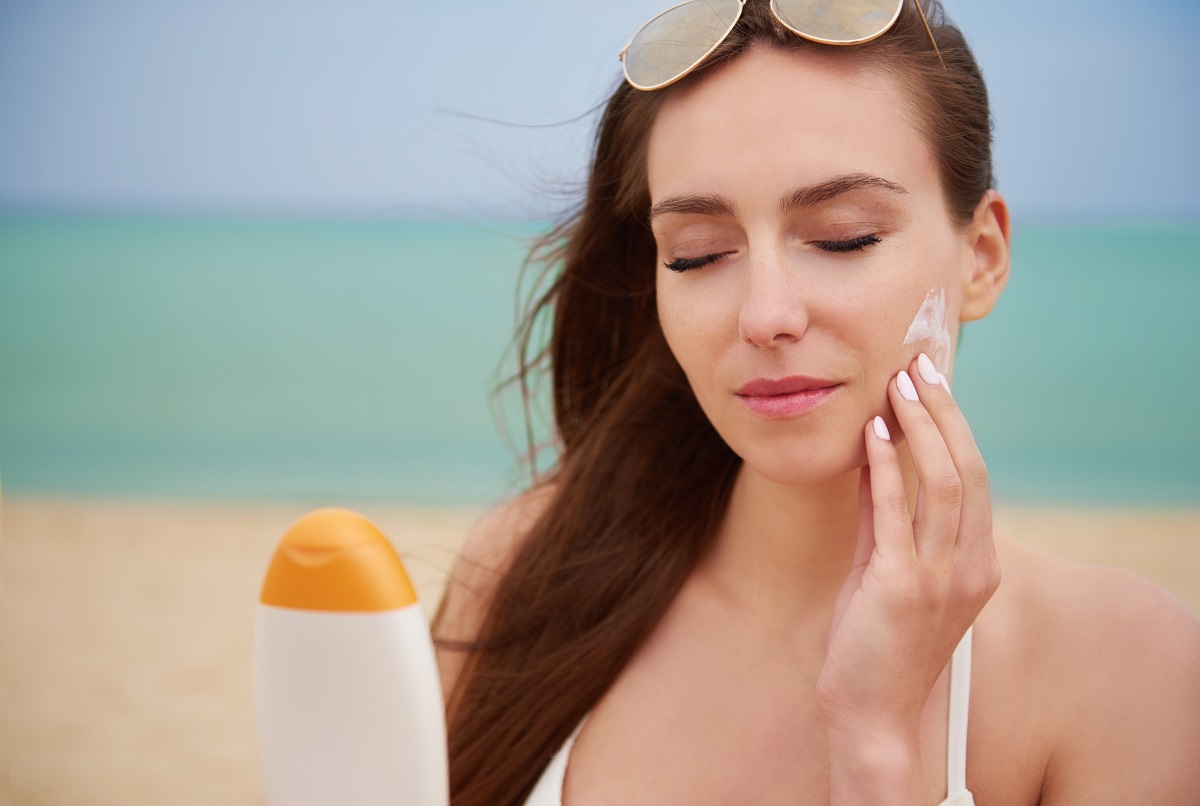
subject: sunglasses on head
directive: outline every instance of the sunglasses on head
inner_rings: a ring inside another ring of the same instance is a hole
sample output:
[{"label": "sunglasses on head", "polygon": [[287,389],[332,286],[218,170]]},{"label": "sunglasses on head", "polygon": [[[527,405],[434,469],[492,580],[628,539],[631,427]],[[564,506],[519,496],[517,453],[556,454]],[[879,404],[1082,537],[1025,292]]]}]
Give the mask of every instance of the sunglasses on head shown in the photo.
[{"label": "sunglasses on head", "polygon": [[[746,0],[689,0],[659,14],[636,31],[620,54],[625,76],[630,85],[639,90],[656,90],[678,81],[699,66],[732,31],[741,15]],[[889,30],[899,16],[904,0],[771,0],[770,9],[779,22],[797,35],[815,42],[832,45],[851,45],[869,42]],[[917,6],[924,21],[924,12],[918,1]]]}]

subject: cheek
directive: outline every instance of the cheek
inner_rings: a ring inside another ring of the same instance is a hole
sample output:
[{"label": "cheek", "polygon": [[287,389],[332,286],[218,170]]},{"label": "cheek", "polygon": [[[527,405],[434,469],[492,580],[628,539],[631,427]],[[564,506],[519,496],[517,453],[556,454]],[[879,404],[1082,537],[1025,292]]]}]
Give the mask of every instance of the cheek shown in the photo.
[{"label": "cheek", "polygon": [[724,316],[712,295],[706,293],[696,278],[666,275],[660,272],[656,284],[658,318],[668,345],[689,378],[693,371],[717,355],[711,344],[719,337]]},{"label": "cheek", "polygon": [[961,258],[951,239],[944,242],[934,241],[940,248],[930,248],[910,269],[911,281],[895,291],[890,318],[893,347],[901,368],[922,352],[926,353],[941,372],[948,373],[953,362],[954,338],[957,331],[961,289],[958,282]]},{"label": "cheek", "polygon": [[838,309],[836,328],[863,364],[864,373],[879,381],[877,376],[893,374],[907,365],[906,354],[910,349],[905,342],[914,315],[930,288],[926,280],[901,271],[887,281],[875,283],[852,297],[847,295],[847,303]]},{"label": "cheek", "polygon": [[923,351],[929,356],[938,370],[944,373],[948,371],[952,355],[952,345],[949,323],[947,303],[947,293],[945,287],[933,287],[926,294],[905,333],[902,347],[915,351]]},{"label": "cheek", "polygon": [[677,296],[669,285],[665,287],[660,273],[656,280],[656,307],[659,324],[669,347],[681,365],[686,369],[686,365],[680,357],[679,350],[684,341],[681,331],[687,326],[681,310]]}]

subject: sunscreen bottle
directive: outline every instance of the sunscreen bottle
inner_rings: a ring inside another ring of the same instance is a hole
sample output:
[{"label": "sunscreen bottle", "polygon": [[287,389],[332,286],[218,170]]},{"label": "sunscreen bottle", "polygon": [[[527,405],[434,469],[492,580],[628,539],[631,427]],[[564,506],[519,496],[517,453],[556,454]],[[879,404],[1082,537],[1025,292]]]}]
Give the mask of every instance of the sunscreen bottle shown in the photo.
[{"label": "sunscreen bottle", "polygon": [[447,750],[442,693],[429,629],[406,571],[384,535],[368,519],[347,510],[325,509],[303,516],[284,534],[267,572],[258,607],[254,652],[254,696],[266,806],[448,806]]}]

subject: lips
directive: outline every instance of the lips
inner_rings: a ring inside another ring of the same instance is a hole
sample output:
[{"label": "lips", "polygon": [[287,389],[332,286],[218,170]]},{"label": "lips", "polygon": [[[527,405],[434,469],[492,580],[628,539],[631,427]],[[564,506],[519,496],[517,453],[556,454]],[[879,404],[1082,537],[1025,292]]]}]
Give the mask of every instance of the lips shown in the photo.
[{"label": "lips", "polygon": [[805,376],[791,376],[775,380],[762,378],[749,381],[737,390],[737,394],[742,396],[763,397],[786,395],[817,390],[838,385],[836,381]]},{"label": "lips", "polygon": [[808,412],[822,404],[840,388],[841,384],[836,381],[805,376],[791,376],[779,379],[755,379],[741,386],[736,393],[739,399],[753,413],[769,418],[797,416]]}]

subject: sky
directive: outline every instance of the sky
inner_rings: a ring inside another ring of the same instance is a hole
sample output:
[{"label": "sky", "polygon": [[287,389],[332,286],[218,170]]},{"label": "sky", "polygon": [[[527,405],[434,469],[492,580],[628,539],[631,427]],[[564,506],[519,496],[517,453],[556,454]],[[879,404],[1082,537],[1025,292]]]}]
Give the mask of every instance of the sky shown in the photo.
[{"label": "sky", "polygon": [[[564,207],[585,168],[597,108],[620,77],[617,54],[635,28],[670,4],[668,0],[457,0],[451,4],[408,0],[0,0],[0,209],[434,218],[545,218]],[[1194,0],[1024,0],[946,0],[949,14],[967,33],[988,79],[996,122],[996,173],[1018,221],[1167,219],[1200,220],[1200,51],[1200,4]]]}]

